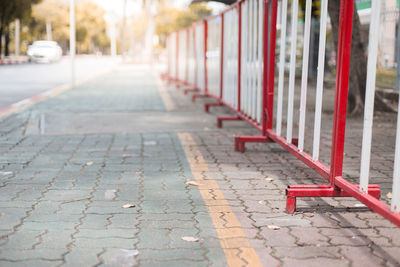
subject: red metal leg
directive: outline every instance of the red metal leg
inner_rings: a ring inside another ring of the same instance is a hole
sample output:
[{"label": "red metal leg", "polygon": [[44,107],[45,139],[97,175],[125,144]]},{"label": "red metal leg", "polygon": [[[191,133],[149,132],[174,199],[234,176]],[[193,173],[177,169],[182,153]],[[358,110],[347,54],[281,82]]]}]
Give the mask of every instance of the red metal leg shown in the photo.
[{"label": "red metal leg", "polygon": [[209,112],[209,107],[214,106],[221,106],[224,104],[217,102],[208,102],[210,103],[205,103],[204,109],[205,107],[205,112]]},{"label": "red metal leg", "polygon": [[296,197],[287,197],[286,208],[288,214],[293,214],[295,212],[296,208]]},{"label": "red metal leg", "polygon": [[222,121],[234,121],[241,120],[241,118],[237,116],[221,116],[217,118],[217,126],[218,128],[222,128]]},{"label": "red metal leg", "polygon": [[197,92],[200,90],[198,88],[192,87],[193,88],[188,88],[184,90],[184,95],[186,95],[190,92]]},{"label": "red metal leg", "polygon": [[203,98],[208,97],[206,95],[202,94],[195,94],[193,95],[192,96],[192,102],[195,102],[197,98]]},{"label": "red metal leg", "polygon": [[[329,185],[289,185],[286,190],[287,202],[286,208],[288,213],[291,214],[295,212],[296,206],[296,198],[299,197],[352,197],[351,194],[337,187],[333,187]],[[368,194],[376,199],[380,199],[381,192],[379,186],[375,185],[369,185],[368,190]],[[354,185],[354,188],[358,189],[358,185]]]}]

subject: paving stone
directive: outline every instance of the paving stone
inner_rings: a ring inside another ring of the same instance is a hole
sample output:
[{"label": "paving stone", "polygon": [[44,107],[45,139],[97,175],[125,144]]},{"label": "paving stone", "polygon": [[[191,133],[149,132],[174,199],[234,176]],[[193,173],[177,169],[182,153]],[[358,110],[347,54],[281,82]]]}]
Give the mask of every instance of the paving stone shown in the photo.
[{"label": "paving stone", "polygon": [[104,252],[102,248],[95,249],[91,249],[77,248],[79,249],[72,248],[72,250],[65,255],[65,264],[61,265],[63,266],[71,266],[71,267],[80,265],[85,266],[94,266],[100,262],[98,255],[99,255]]},{"label": "paving stone", "polygon": [[3,260],[14,261],[38,260],[43,260],[52,261],[57,260],[62,261],[62,255],[67,252],[67,249],[47,248],[49,249],[39,248],[26,250],[16,249],[12,249],[0,249],[0,263],[2,259]]},{"label": "paving stone", "polygon": [[[359,202],[351,198],[298,198],[298,212],[289,216],[285,211],[286,200],[285,189],[288,184],[325,184],[324,180],[277,144],[248,144],[246,153],[234,152],[233,147],[234,135],[257,136],[258,132],[243,122],[225,123],[223,129],[215,128],[215,116],[224,115],[226,111],[221,107],[213,109],[211,114],[202,113],[204,99],[194,104],[178,90],[171,86],[165,88],[176,107],[173,112],[167,112],[152,72],[146,65],[134,66],[124,63],[114,72],[106,74],[59,95],[0,120],[0,171],[12,171],[8,176],[0,174],[0,265],[11,266],[75,266],[80,265],[123,266],[227,266],[226,256],[221,246],[230,247],[228,254],[245,256],[243,241],[253,248],[261,262],[267,266],[320,266],[399,265],[398,229],[386,220],[365,208],[354,207]],[[384,196],[391,188],[395,115],[383,115],[374,129],[371,166],[371,181],[380,185]],[[362,120],[358,118],[350,118],[347,125],[353,130],[346,133],[344,177],[356,184],[359,177],[359,154]],[[320,161],[329,165],[330,157],[332,115],[323,112]],[[46,112],[48,128],[45,135],[39,135],[31,129],[24,132],[25,125],[32,123],[37,112]],[[235,238],[233,244],[220,241],[218,235],[236,233],[241,226],[245,237]],[[185,184],[187,180],[195,180],[195,176],[214,183],[207,189]],[[181,142],[177,132],[189,132],[197,146]],[[306,131],[306,151],[311,151],[312,131]],[[183,236],[199,237],[199,242],[182,241]],[[326,90],[325,99],[334,99],[333,90]],[[270,230],[268,225],[279,225],[280,230]],[[123,209],[124,204],[135,204],[135,208]],[[4,255],[17,262],[1,260]],[[187,157],[185,149],[193,152],[193,156]],[[306,125],[312,129],[312,116]]]}]

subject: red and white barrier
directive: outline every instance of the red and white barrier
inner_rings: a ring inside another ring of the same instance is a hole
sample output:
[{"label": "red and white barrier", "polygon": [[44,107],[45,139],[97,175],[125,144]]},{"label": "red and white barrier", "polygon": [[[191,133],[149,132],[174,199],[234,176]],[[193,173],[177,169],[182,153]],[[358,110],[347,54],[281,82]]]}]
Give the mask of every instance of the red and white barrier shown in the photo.
[{"label": "red and white barrier", "polygon": [[206,70],[205,61],[205,22],[201,22],[194,25],[194,29],[195,43],[194,50],[196,62],[195,75],[195,85],[194,89],[201,92],[205,93],[205,68]]},{"label": "red and white barrier", "polygon": [[[307,109],[307,94],[310,87],[307,82],[309,65],[311,16],[312,0],[306,0],[305,18],[303,35],[302,68],[301,80],[296,80],[296,59],[298,36],[298,23],[299,1],[291,1],[290,7],[287,0],[239,0],[219,15],[208,18],[188,29],[178,32],[180,36],[194,29],[194,41],[189,37],[187,46],[179,36],[179,48],[173,47],[167,51],[178,51],[179,68],[178,83],[194,84],[201,93],[192,97],[213,97],[217,102],[205,104],[206,110],[211,106],[223,105],[235,112],[235,116],[218,117],[218,126],[222,126],[223,120],[244,120],[260,131],[261,136],[236,136],[235,141],[235,149],[244,152],[246,142],[276,142],[328,181],[329,185],[290,185],[287,189],[287,211],[292,214],[296,208],[296,198],[301,197],[354,197],[395,224],[400,227],[400,115],[398,119],[392,194],[392,202],[390,206],[379,200],[381,192],[378,186],[369,184],[369,176],[376,68],[378,49],[377,39],[380,19],[380,10],[381,0],[372,1],[365,108],[360,176],[360,184],[352,184],[343,178],[343,161],[346,121],[354,0],[341,0],[336,73],[337,71],[333,121],[332,144],[328,151],[331,155],[329,166],[319,160],[320,149],[324,74],[328,0],[321,0],[321,14],[319,36],[317,80],[315,92],[314,128],[306,127]],[[295,102],[297,92],[294,87],[297,81],[301,85],[298,118]],[[312,132],[312,149],[305,149],[305,132]],[[194,78],[190,74],[183,78],[185,57],[188,61],[186,69],[194,73]],[[280,32],[279,45],[279,55],[276,56],[277,32]],[[294,125],[298,125],[298,137],[294,137]],[[181,50],[186,46],[195,52]],[[273,99],[277,83],[277,98]],[[287,59],[287,40],[290,55]],[[287,15],[291,9],[290,23]],[[289,77],[287,83],[284,78],[287,73]],[[283,95],[288,95],[285,103]],[[273,109],[275,105],[277,109],[275,114]],[[195,67],[191,66],[194,59]],[[291,26],[290,32],[287,26]]]},{"label": "red and white barrier", "polygon": [[4,59],[0,59],[0,65],[7,65],[22,64],[28,62],[28,60],[27,59],[11,58],[6,58]]},{"label": "red and white barrier", "polygon": [[183,85],[187,84],[188,54],[188,31],[189,30],[185,29],[178,32],[178,46],[179,48],[177,54],[178,52],[178,57],[177,80],[179,84]]}]

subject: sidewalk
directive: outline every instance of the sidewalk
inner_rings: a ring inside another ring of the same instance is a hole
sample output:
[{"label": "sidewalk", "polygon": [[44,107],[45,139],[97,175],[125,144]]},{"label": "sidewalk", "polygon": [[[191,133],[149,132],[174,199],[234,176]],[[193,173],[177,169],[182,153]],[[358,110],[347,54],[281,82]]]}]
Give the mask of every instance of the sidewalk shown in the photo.
[{"label": "sidewalk", "polygon": [[[121,65],[118,69],[45,101],[0,119],[0,266],[256,266],[400,266],[400,230],[376,214],[361,206],[353,199],[306,199],[298,201],[299,211],[292,215],[285,213],[285,189],[288,184],[315,184],[325,182],[276,144],[248,144],[246,153],[235,152],[233,148],[233,136],[258,134],[244,122],[227,122],[222,129],[216,128],[216,114],[227,113],[224,108],[214,108],[210,114],[204,113],[201,99],[195,104],[180,90],[160,84],[155,71],[144,65]],[[390,182],[391,147],[377,146],[372,170],[376,166],[374,182],[382,185],[384,199]],[[347,179],[355,176],[358,146],[360,119],[351,119],[349,125],[351,139],[346,148]],[[393,138],[391,117],[379,122],[379,135],[374,137],[384,141]],[[329,146],[329,122],[326,118],[322,140],[323,146]],[[330,155],[321,155],[324,161]],[[280,226],[273,231],[271,225]]]}]

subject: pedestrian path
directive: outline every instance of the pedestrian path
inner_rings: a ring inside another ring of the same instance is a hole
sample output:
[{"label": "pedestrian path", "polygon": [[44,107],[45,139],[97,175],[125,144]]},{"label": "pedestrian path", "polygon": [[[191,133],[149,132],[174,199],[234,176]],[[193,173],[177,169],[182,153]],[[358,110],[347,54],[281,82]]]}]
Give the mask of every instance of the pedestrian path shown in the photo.
[{"label": "pedestrian path", "polygon": [[[224,130],[215,127],[215,114],[205,114],[200,104],[192,104],[182,91],[161,83],[155,69],[145,65],[121,65],[115,70],[54,97],[0,119],[0,266],[263,266],[287,266],[295,264],[302,266],[377,266],[382,265],[395,266],[400,264],[400,231],[378,215],[356,205],[354,199],[308,199],[299,201],[299,206],[307,207],[294,215],[286,215],[284,188],[293,182],[312,183],[315,175],[277,145],[252,144],[244,155],[233,151],[233,134],[257,134],[244,123],[231,122]],[[221,107],[214,112],[225,112]]]}]

